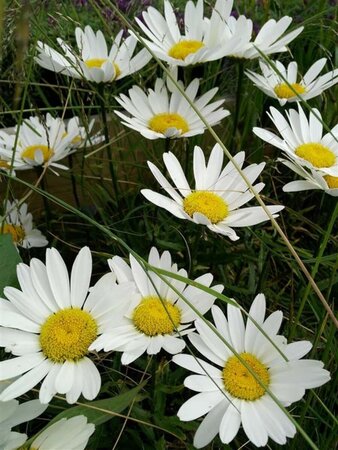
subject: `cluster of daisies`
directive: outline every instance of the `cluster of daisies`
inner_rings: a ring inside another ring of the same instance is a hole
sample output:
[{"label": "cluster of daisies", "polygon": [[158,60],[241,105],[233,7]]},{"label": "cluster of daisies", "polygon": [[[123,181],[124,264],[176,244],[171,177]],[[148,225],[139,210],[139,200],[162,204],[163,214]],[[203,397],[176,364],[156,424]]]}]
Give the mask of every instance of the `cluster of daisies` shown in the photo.
[{"label": "cluster of daisies", "polygon": [[[174,356],[173,362],[194,373],[185,379],[184,385],[197,393],[181,406],[177,414],[183,422],[204,417],[193,440],[196,448],[204,447],[218,434],[223,443],[232,442],[241,427],[255,446],[266,446],[269,438],[282,445],[297,432],[285,408],[303,397],[305,390],[323,385],[331,378],[321,362],[302,359],[312,347],[306,340],[289,344],[279,332],[282,320],[281,310],[266,317],[265,297],[261,293],[254,299],[245,324],[239,303],[228,299],[227,317],[214,303],[224,289],[222,285],[212,285],[213,277],[209,272],[190,282],[185,269],[178,269],[168,251],[161,253],[152,247],[147,261],[131,253],[128,262],[116,255],[108,261],[110,271],[91,286],[92,261],[89,247],[83,247],[76,257],[70,275],[60,253],[55,248],[47,249],[45,263],[33,257],[28,265],[20,263],[16,270],[20,288],[6,287],[0,303],[0,345],[15,357],[0,362],[1,402],[6,402],[7,413],[0,417],[0,444],[9,450],[22,446],[28,440],[26,435],[10,431],[13,426],[39,416],[57,394],[65,396],[66,403],[73,404],[82,396],[87,400],[94,400],[100,392],[101,377],[91,353],[116,351],[121,353],[122,364],[130,364],[145,354],[155,355],[163,350]],[[62,53],[39,41],[35,60],[43,68],[90,83],[110,84],[141,70],[154,55],[168,65],[170,75],[157,79],[153,87],[145,91],[136,85],[114,99],[121,108],[114,111],[122,123],[148,139],[178,139],[203,134],[207,127],[217,125],[231,113],[223,107],[224,99],[217,99],[218,87],[199,95],[200,81],[194,78],[186,87],[178,77],[178,69],[227,57],[246,59],[260,58],[261,75],[250,71],[245,72],[256,86],[283,106],[295,101],[299,107],[282,113],[272,106],[268,114],[281,136],[261,128],[252,129],[260,138],[284,152],[280,161],[302,178],[283,187],[285,191],[320,189],[334,196],[338,196],[338,125],[323,136],[323,121],[318,110],[312,109],[308,116],[299,104],[318,95],[338,82],[338,70],[319,76],[327,60],[322,59],[313,64],[298,83],[297,61],[292,61],[286,69],[282,63],[268,59],[267,55],[287,51],[286,46],[302,32],[303,27],[287,32],[292,21],[290,17],[267,21],[253,40],[253,22],[241,14],[237,19],[231,15],[234,0],[217,0],[210,16],[205,18],[203,0],[186,2],[183,32],[179,28],[172,4],[164,0],[164,15],[151,6],[136,23],[146,37],[131,32],[125,39],[122,30],[117,34],[110,49],[101,31],[94,32],[90,26],[75,29],[77,50],[58,38]],[[171,181],[149,160],[147,165],[161,188],[161,194],[147,188],[141,191],[146,199],[177,217],[205,226],[211,231],[237,241],[236,228],[252,226],[276,218],[284,206],[244,206],[265,187],[263,182],[256,183],[264,168],[264,163],[245,165],[245,151],[239,152],[225,165],[222,147],[217,143],[208,156],[199,146],[194,146],[192,162],[194,183],[190,184],[182,164],[172,152],[165,152],[162,158]],[[102,134],[92,134],[93,120],[82,126],[77,116],[67,120],[49,115],[30,117],[11,130],[0,130],[0,169],[10,174],[37,167],[41,177],[46,169],[68,169],[60,161],[78,149],[103,142]],[[69,448],[84,449],[95,428],[82,415],[53,423],[28,445],[35,449]],[[15,200],[4,202],[0,233],[11,234],[15,244],[25,248],[46,246],[48,241],[34,226],[26,203]],[[19,405],[16,399],[39,385],[39,400]],[[191,354],[182,354],[188,339],[194,350]],[[210,311],[214,321],[210,322],[202,317]],[[134,53],[139,40],[146,48]]]},{"label": "cluster of daisies", "polygon": [[[184,385],[197,393],[180,407],[178,415],[182,421],[194,420],[206,414],[195,435],[194,444],[198,449],[206,445],[219,433],[221,441],[227,444],[234,439],[241,425],[249,439],[257,446],[266,446],[269,437],[281,445],[296,434],[295,425],[281,408],[301,399],[307,389],[320,386],[329,380],[330,376],[320,361],[301,359],[311,348],[310,342],[304,341],[287,344],[286,338],[278,333],[282,322],[282,312],[277,310],[265,319],[266,309],[264,294],[260,294],[254,299],[245,325],[240,307],[234,300],[228,305],[227,316],[213,303],[223,290],[223,285],[212,285],[213,275],[208,272],[187,284],[187,272],[177,267],[168,251],[161,254],[153,247],[146,262],[130,254],[129,263],[117,255],[108,261],[110,271],[91,286],[92,261],[90,249],[84,246],[78,254],[73,264],[70,276],[59,252],[55,248],[47,249],[45,264],[34,257],[28,265],[21,263],[16,267],[20,288],[6,287],[0,303],[0,345],[14,356],[0,363],[0,381],[7,384],[0,394],[0,401],[18,407],[12,400],[29,391],[41,382],[39,389],[39,399],[42,405],[49,403],[57,393],[65,395],[66,401],[71,404],[77,401],[81,395],[88,400],[94,400],[101,390],[101,375],[90,356],[91,352],[122,352],[121,364],[130,364],[144,354],[157,355],[162,349],[174,356],[175,363],[195,373],[185,379]],[[18,423],[17,418],[7,418],[5,423],[6,439],[24,440],[25,436],[10,431],[10,427]],[[82,428],[76,429],[83,443],[93,431],[82,417],[77,417]],[[62,423],[57,422],[51,427],[46,429],[36,440],[53,439],[48,433],[57,432]],[[181,353],[187,344],[184,337],[188,337],[190,344],[204,357]],[[211,309],[214,323],[205,320],[202,316]],[[39,415],[44,409],[35,403],[34,414]],[[74,434],[74,424],[69,431]],[[32,448],[41,448],[33,443]]]}]

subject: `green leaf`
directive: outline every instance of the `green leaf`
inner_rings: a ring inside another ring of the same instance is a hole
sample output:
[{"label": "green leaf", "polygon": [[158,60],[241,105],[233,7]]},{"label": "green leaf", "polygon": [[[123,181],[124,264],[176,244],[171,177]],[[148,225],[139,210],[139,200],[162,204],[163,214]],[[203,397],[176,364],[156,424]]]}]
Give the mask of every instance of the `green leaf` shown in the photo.
[{"label": "green leaf", "polygon": [[114,413],[120,413],[130,405],[133,400],[138,400],[138,392],[144,387],[145,383],[143,383],[138,386],[122,394],[107,399],[95,401],[69,408],[58,415],[50,422],[50,424],[54,423],[62,418],[70,418],[79,415],[83,415],[87,417],[89,422],[95,425],[99,425],[108,421],[114,416]]},{"label": "green leaf", "polygon": [[19,254],[15,246],[14,246],[11,234],[0,234],[0,296],[3,296],[3,291],[6,286],[10,286],[19,287],[18,282],[16,274],[16,267],[18,263],[22,262]]}]

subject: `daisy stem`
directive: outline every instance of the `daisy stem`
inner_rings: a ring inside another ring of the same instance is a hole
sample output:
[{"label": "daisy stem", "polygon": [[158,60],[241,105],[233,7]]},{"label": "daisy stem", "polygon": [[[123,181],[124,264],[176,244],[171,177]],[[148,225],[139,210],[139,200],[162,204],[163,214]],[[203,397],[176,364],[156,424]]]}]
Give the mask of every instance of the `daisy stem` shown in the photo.
[{"label": "daisy stem", "polygon": [[[311,272],[311,277],[314,279],[316,275],[322,259],[325,250],[331,235],[332,230],[337,218],[338,214],[338,203],[336,202],[331,218],[323,238],[319,248],[318,255],[317,255],[315,263]],[[305,290],[297,315],[291,327],[289,335],[289,339],[292,340],[294,334],[307,300],[311,289],[311,285],[312,284],[308,283]]]},{"label": "daisy stem", "polygon": [[243,81],[244,71],[244,65],[242,61],[237,62],[237,77],[236,98],[235,110],[234,114],[233,129],[231,137],[230,145],[230,149],[232,149],[235,142],[235,139],[239,121],[241,102],[242,85]]},{"label": "daisy stem", "polygon": [[73,155],[68,155],[68,160],[69,164],[71,181],[73,194],[75,202],[77,208],[80,208],[80,203],[78,195],[77,190],[76,180],[73,171]]},{"label": "daisy stem", "polygon": [[109,131],[106,112],[105,100],[104,89],[104,85],[102,84],[98,86],[98,94],[97,96],[100,107],[102,121],[105,140],[107,149],[107,153],[109,168],[110,173],[113,187],[116,197],[117,211],[119,211],[119,193],[116,176],[114,168],[112,161],[113,157],[113,151],[110,142]]}]

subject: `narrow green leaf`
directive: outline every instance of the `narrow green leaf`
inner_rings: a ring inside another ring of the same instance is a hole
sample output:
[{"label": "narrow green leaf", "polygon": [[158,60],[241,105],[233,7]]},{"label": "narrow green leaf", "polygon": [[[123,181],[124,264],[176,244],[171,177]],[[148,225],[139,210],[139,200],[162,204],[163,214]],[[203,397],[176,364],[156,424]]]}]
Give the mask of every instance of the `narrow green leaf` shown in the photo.
[{"label": "narrow green leaf", "polygon": [[16,265],[22,261],[18,252],[12,241],[12,236],[9,234],[0,234],[0,296],[3,296],[3,291],[6,286],[11,286],[18,287],[18,283],[16,273]]}]

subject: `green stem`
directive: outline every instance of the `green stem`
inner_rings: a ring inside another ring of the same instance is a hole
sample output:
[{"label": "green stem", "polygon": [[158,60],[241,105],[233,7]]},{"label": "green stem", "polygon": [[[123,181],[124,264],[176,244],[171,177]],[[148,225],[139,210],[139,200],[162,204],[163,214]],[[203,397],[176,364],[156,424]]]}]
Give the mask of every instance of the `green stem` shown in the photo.
[{"label": "green stem", "polygon": [[73,171],[73,155],[69,155],[68,158],[69,166],[70,170],[70,174],[72,187],[73,194],[75,202],[77,208],[80,208],[80,203],[78,195],[77,190],[76,180]]},{"label": "green stem", "polygon": [[[52,229],[50,228],[51,216],[51,210],[49,202],[49,199],[44,195],[42,195],[43,205],[44,203],[45,217],[46,229],[48,230]],[[37,177],[40,178],[41,177],[41,181],[40,180],[42,190],[47,193],[47,186],[45,182],[44,177],[40,176],[43,174],[43,167],[41,166],[37,166],[36,169]]]},{"label": "green stem", "polygon": [[[338,203],[337,201],[329,223],[320,246],[313,269],[312,268],[311,277],[314,279],[316,275],[322,258],[330,237],[332,230],[337,218],[338,214]],[[305,290],[297,315],[291,327],[289,336],[289,340],[292,340],[297,326],[304,308],[310,292],[312,284],[308,283]]]},{"label": "green stem", "polygon": [[99,85],[98,99],[100,107],[102,121],[105,140],[107,148],[107,155],[109,167],[112,183],[116,198],[117,208],[117,212],[119,209],[119,192],[114,166],[112,161],[113,157],[113,150],[110,143],[109,131],[107,119],[105,103],[104,98],[104,84]]}]

